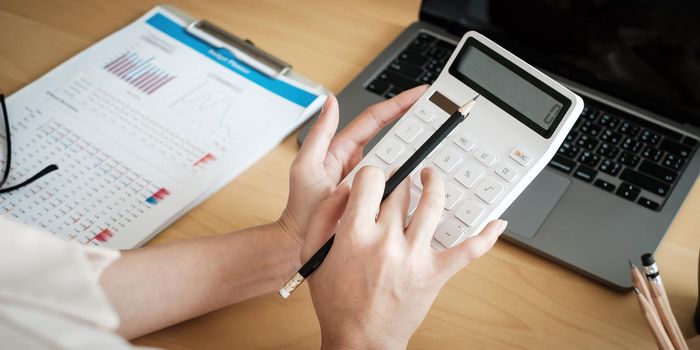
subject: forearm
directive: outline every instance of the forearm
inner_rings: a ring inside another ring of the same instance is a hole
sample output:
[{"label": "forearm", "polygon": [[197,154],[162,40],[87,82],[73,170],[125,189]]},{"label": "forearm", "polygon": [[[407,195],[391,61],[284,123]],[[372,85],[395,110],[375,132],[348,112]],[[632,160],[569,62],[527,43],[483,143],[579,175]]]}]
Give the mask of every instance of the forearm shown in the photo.
[{"label": "forearm", "polygon": [[219,236],[196,239],[164,245],[126,251],[121,258],[106,270],[101,279],[102,286],[121,319],[119,333],[128,338],[132,338],[220,308],[241,301],[276,290],[299,266],[299,246],[281,228],[278,224],[274,223]]}]

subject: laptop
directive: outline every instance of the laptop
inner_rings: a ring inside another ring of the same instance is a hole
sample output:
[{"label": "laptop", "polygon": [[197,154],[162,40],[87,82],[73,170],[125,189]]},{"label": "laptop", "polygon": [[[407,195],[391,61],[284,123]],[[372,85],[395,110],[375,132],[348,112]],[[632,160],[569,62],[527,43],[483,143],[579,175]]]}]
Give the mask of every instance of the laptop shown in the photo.
[{"label": "laptop", "polygon": [[[586,107],[555,157],[503,216],[510,221],[504,236],[507,240],[614,288],[623,289],[632,287],[627,262],[629,258],[637,261],[642,253],[655,251],[698,176],[700,169],[700,156],[697,151],[700,131],[700,24],[695,15],[700,12],[700,4],[696,2],[681,3],[554,0],[423,0],[419,20],[408,27],[338,95],[341,111],[341,128],[369,105],[380,102],[414,86],[432,83],[440,72],[462,34],[469,30],[477,30],[548,74],[584,98]],[[308,131],[308,126],[299,134],[300,143]],[[383,135],[378,135],[366,149],[370,149]]]}]

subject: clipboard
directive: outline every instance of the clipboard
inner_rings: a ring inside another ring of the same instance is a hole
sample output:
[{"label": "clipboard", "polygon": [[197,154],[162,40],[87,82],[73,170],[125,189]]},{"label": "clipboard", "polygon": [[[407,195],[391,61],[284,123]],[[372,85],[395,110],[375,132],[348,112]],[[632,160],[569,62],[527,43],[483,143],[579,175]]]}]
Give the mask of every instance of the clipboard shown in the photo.
[{"label": "clipboard", "polygon": [[187,23],[187,32],[194,37],[207,43],[218,50],[225,50],[231,54],[237,59],[245,63],[266,76],[277,79],[288,79],[315,90],[321,91],[327,95],[331,92],[324,87],[304,77],[293,70],[291,65],[283,60],[258,47],[249,39],[243,39],[217,25],[209,20],[203,19],[197,19],[180,9],[170,4],[164,4],[159,6]]},{"label": "clipboard", "polygon": [[41,228],[66,240],[118,249],[126,249],[141,246],[176,220],[224,186],[271,150],[319,110],[329,93],[324,87],[298,74],[284,61],[207,21],[195,19],[173,6],[161,5],[152,9],[136,20],[84,50],[7,98],[8,113],[13,120],[13,174],[27,174],[50,159],[59,169],[30,185],[0,197],[0,215]]}]

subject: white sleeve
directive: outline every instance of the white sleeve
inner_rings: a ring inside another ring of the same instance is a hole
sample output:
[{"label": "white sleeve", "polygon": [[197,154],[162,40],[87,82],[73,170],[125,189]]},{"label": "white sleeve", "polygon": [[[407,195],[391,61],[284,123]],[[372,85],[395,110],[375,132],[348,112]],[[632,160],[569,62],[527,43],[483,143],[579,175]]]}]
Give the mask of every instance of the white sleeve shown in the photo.
[{"label": "white sleeve", "polygon": [[132,345],[114,332],[119,327],[119,319],[99,283],[100,276],[106,267],[119,258],[120,252],[103,248],[64,241],[48,233],[0,217],[0,337],[3,347],[9,349],[133,349]]}]

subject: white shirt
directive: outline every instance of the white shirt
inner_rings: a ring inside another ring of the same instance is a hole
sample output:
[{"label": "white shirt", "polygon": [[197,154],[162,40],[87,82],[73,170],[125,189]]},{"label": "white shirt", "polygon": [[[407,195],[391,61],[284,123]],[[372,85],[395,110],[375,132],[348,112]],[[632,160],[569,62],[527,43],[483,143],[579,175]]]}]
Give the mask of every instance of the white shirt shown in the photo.
[{"label": "white shirt", "polygon": [[105,268],[120,257],[120,252],[98,247],[64,241],[48,233],[0,217],[0,343],[4,349],[133,349],[130,343],[114,332],[119,327],[119,319],[98,282]]}]

